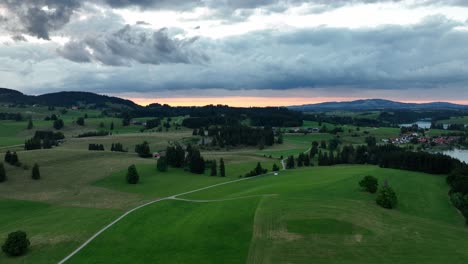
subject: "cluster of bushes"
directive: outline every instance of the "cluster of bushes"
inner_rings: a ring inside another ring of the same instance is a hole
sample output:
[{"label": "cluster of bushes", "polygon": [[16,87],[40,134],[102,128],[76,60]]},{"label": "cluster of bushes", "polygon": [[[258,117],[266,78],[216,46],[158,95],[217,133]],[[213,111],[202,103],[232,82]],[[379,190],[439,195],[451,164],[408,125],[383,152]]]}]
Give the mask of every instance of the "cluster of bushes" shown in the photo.
[{"label": "cluster of bushes", "polygon": [[36,131],[34,137],[42,140],[46,139],[46,138],[50,140],[61,140],[65,138],[64,134],[62,132],[44,131]]},{"label": "cluster of bushes", "polygon": [[147,119],[145,128],[148,129],[152,129],[161,125],[161,120],[157,118],[155,119],[148,120]]},{"label": "cluster of bushes", "polygon": [[262,167],[260,162],[258,162],[255,168],[251,171],[246,174],[245,173],[245,177],[251,177],[260,175],[265,174],[269,171],[267,170]]},{"label": "cluster of bushes", "polygon": [[135,151],[138,155],[139,157],[144,158],[150,158],[152,157],[152,153],[151,153],[149,145],[147,141],[145,141],[141,144],[137,144],[135,147]]},{"label": "cluster of bushes", "polygon": [[5,162],[11,165],[16,166],[21,166],[21,162],[19,160],[18,156],[16,152],[12,152],[9,150],[5,153],[4,160]]},{"label": "cluster of bushes", "polygon": [[25,141],[24,149],[26,150],[45,149],[49,149],[53,147],[58,145],[58,140],[60,140],[64,138],[64,137],[63,133],[59,132],[45,131],[36,131],[34,137]]},{"label": "cluster of bushes", "polygon": [[91,132],[87,132],[80,134],[77,136],[78,138],[93,137],[105,136],[109,135],[109,132],[105,131],[89,131]]},{"label": "cluster of bushes", "polygon": [[88,150],[93,151],[104,151],[105,149],[103,144],[91,144],[93,143],[89,144],[88,149]]},{"label": "cluster of bushes", "polygon": [[24,145],[24,149],[26,150],[45,149],[49,149],[53,147],[53,146],[57,146],[58,144],[57,140],[52,140],[48,138],[46,138],[42,140],[33,137],[33,138],[26,140]]},{"label": "cluster of bushes", "polygon": [[50,115],[52,116],[47,116],[43,119],[46,121],[53,121],[58,120],[58,116],[55,114]]},{"label": "cluster of bushes", "polygon": [[[18,167],[22,165],[16,153],[17,152],[11,152],[8,150],[5,155],[4,160],[7,163],[14,166],[18,166]],[[40,180],[41,176],[38,163],[35,163],[32,169],[31,174],[31,178],[35,180]],[[3,163],[0,162],[0,183],[5,181],[7,180],[7,176],[5,168]],[[28,169],[28,166],[24,165],[23,166],[24,169]]]},{"label": "cluster of bushes", "polygon": [[218,146],[222,148],[226,146],[238,146],[242,145],[253,146],[258,146],[262,148],[265,146],[272,146],[275,142],[275,136],[273,131],[271,127],[255,128],[247,126],[239,125],[232,125],[230,126],[211,126],[206,130],[202,128],[194,130],[193,134],[196,135],[205,136],[206,132],[212,139],[211,144],[214,146]]},{"label": "cluster of bushes", "polygon": [[[392,188],[388,184],[386,180],[384,185],[379,191],[376,198],[376,203],[380,206],[387,209],[391,209],[396,207],[397,203],[397,198],[396,194]],[[378,189],[378,181],[376,177],[370,176],[366,176],[359,182],[359,186],[363,188],[366,191],[370,193],[376,193]]]},{"label": "cluster of bushes", "polygon": [[23,120],[23,116],[19,113],[0,113],[0,120],[8,120],[21,121]]},{"label": "cluster of bushes", "polygon": [[116,152],[127,152],[126,148],[125,150],[122,144],[120,143],[112,143],[111,147],[111,151]]},{"label": "cluster of bushes", "polygon": [[[200,153],[199,149],[195,148],[188,144],[185,150],[178,143],[174,146],[168,146],[166,149],[166,156],[168,165],[173,167],[180,168],[186,167],[190,172],[197,174],[202,174],[205,172],[206,164],[204,159]],[[223,166],[224,168],[224,162],[222,162]]]}]

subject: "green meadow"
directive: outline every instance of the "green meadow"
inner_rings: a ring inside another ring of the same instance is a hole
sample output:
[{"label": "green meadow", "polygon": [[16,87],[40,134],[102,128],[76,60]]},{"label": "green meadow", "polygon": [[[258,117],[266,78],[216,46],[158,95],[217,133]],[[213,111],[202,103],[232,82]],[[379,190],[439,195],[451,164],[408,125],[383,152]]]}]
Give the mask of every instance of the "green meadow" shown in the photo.
[{"label": "green meadow", "polygon": [[[468,256],[467,250],[455,250],[468,247],[468,231],[464,225],[462,216],[450,205],[447,196],[448,188],[443,177],[411,172],[377,168],[373,166],[336,166],[307,168],[280,172],[277,176],[270,175],[220,186],[182,196],[182,200],[166,200],[140,209],[107,230],[71,259],[70,263],[103,263],[108,262],[127,263],[132,260],[143,263],[156,260],[166,263],[367,263],[465,263]],[[385,179],[398,193],[399,202],[396,209],[389,210],[378,207],[375,203],[375,195],[363,192],[356,183],[365,175],[375,175],[382,185]]]}]

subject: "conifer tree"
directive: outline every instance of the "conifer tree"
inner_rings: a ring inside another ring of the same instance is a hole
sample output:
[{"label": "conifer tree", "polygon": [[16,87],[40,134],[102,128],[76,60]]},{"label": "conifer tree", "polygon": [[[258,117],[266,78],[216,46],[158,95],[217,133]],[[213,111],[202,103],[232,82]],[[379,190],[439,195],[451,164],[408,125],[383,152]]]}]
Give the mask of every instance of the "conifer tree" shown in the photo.
[{"label": "conifer tree", "polygon": [[295,163],[294,156],[293,157],[292,155],[288,157],[286,163],[286,168],[289,169],[293,169],[295,167]]},{"label": "conifer tree", "polygon": [[216,160],[213,160],[211,164],[211,171],[210,175],[213,176],[217,176],[217,167]]},{"label": "conifer tree", "polygon": [[221,177],[225,177],[225,166],[223,158],[221,158],[220,161],[220,166],[219,171],[220,169],[220,175]]},{"label": "conifer tree", "polygon": [[135,184],[138,183],[139,179],[139,176],[135,165],[130,165],[132,166],[129,166],[126,177],[127,183],[131,184]]},{"label": "conifer tree", "polygon": [[4,160],[6,163],[11,163],[11,155],[12,155],[10,151],[11,150],[8,150],[5,155]]},{"label": "conifer tree", "polygon": [[27,129],[30,130],[33,128],[33,123],[31,117],[28,122]]},{"label": "conifer tree", "polygon": [[191,157],[189,167],[190,172],[198,174],[203,174],[205,170],[205,162],[198,149],[193,149]]},{"label": "conifer tree", "polygon": [[17,165],[19,163],[19,159],[17,154],[18,153],[14,152],[11,154],[10,163],[12,165]]},{"label": "conifer tree", "polygon": [[166,157],[160,157],[157,162],[157,167],[158,171],[162,172],[166,172],[168,168],[168,164],[167,159]]},{"label": "conifer tree", "polygon": [[0,163],[0,183],[3,182],[5,182],[7,178],[6,175],[5,169],[3,163]]},{"label": "conifer tree", "polygon": [[114,131],[114,123],[112,120],[110,127],[111,132],[113,129]]},{"label": "conifer tree", "polygon": [[39,167],[40,166],[36,163],[35,163],[32,169],[32,179],[37,180],[39,180],[41,177]]},{"label": "conifer tree", "polygon": [[274,163],[272,169],[272,171],[279,171],[279,168],[276,163]]},{"label": "conifer tree", "polygon": [[85,125],[85,119],[83,117],[79,117],[76,122],[78,125],[83,126]]},{"label": "conifer tree", "polygon": [[304,166],[310,166],[310,160],[309,155],[304,155],[304,161],[303,159]]}]

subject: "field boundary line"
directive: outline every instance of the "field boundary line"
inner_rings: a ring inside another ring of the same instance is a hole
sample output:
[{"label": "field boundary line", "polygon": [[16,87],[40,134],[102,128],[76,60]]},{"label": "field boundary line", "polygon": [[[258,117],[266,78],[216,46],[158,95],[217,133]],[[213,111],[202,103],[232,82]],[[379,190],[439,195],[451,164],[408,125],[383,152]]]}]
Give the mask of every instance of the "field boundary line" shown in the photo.
[{"label": "field boundary line", "polygon": [[208,189],[224,185],[238,182],[252,179],[268,175],[273,174],[272,172],[269,173],[260,175],[252,177],[245,178],[224,182],[212,185],[178,194],[162,198],[155,199],[155,200],[145,203],[127,211],[119,217],[98,231],[81,245],[71,253],[58,262],[58,264],[62,264],[70,259],[105,231],[120,221],[128,215],[133,212],[137,210],[147,206],[161,201],[168,200],[177,200],[181,199],[176,197]]}]

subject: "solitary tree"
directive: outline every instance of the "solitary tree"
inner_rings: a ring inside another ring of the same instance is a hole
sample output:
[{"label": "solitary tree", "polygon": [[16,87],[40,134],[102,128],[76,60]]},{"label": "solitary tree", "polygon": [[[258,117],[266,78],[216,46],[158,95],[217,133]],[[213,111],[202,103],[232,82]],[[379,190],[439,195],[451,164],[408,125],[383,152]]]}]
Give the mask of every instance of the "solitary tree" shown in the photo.
[{"label": "solitary tree", "polygon": [[0,163],[0,183],[6,181],[6,174],[5,169],[3,163]]},{"label": "solitary tree", "polygon": [[39,180],[41,178],[40,174],[39,165],[36,163],[35,163],[32,169],[32,179],[37,180]]},{"label": "solitary tree", "polygon": [[11,155],[10,160],[10,164],[13,165],[17,165],[19,163],[19,159],[17,153],[15,152],[14,151]]},{"label": "solitary tree", "polygon": [[30,242],[27,237],[26,233],[22,231],[17,231],[9,234],[3,246],[2,247],[2,251],[6,253],[7,255],[12,256],[19,256],[25,254],[30,244]]},{"label": "solitary tree", "polygon": [[213,176],[217,176],[217,167],[216,160],[213,160],[211,164],[211,171],[210,175]]},{"label": "solitary tree", "polygon": [[4,160],[6,163],[11,163],[11,155],[12,155],[10,151],[11,150],[8,150],[5,155]]},{"label": "solitary tree", "polygon": [[274,163],[272,169],[272,171],[279,171],[279,168],[276,163]]},{"label": "solitary tree", "polygon": [[55,129],[59,130],[63,128],[64,127],[64,123],[62,119],[58,119],[54,121],[53,126]]},{"label": "solitary tree", "polygon": [[114,122],[112,121],[110,125],[110,129],[111,131],[114,130]]},{"label": "solitary tree", "polygon": [[221,158],[220,161],[220,166],[219,171],[220,169],[220,175],[221,177],[225,177],[225,167],[223,158]]},{"label": "solitary tree", "polygon": [[139,180],[139,176],[137,171],[135,165],[132,165],[128,167],[128,171],[126,177],[127,182],[130,184],[137,184]]},{"label": "solitary tree", "polygon": [[168,168],[168,164],[167,159],[166,157],[160,157],[157,162],[157,167],[158,171],[162,172],[166,172]]},{"label": "solitary tree", "polygon": [[378,179],[372,176],[365,176],[359,183],[359,185],[367,191],[367,192],[374,193],[377,191],[378,185]]},{"label": "solitary tree", "polygon": [[27,127],[28,131],[29,130],[33,128],[33,124],[32,119],[29,119]]},{"label": "solitary tree", "polygon": [[397,203],[397,198],[396,194],[392,188],[387,185],[383,186],[385,187],[382,187],[377,196],[376,201],[377,204],[384,208],[391,209],[395,207]]},{"label": "solitary tree", "polygon": [[289,169],[293,169],[295,166],[295,161],[293,156],[292,155],[288,157],[286,163],[286,168]]},{"label": "solitary tree", "polygon": [[83,117],[79,117],[76,122],[78,125],[83,126],[85,125],[85,119]]}]

